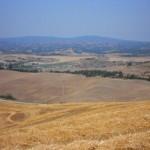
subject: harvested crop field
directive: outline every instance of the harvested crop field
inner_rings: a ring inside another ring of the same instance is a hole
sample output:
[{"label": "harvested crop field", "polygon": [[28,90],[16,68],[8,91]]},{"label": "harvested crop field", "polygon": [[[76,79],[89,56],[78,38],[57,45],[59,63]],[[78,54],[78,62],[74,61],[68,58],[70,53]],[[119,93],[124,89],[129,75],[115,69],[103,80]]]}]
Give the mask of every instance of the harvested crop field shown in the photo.
[{"label": "harvested crop field", "polygon": [[146,81],[138,80],[129,80],[117,79],[107,78],[95,77],[87,78],[83,76],[77,75],[68,74],[54,73],[24,73],[12,71],[4,71],[0,70],[0,95],[5,95],[10,94],[18,100],[16,101],[29,102],[47,103],[64,102],[79,102],[88,101],[92,102],[99,101],[124,101],[145,100],[150,99],[150,82]]},{"label": "harvested crop field", "polygon": [[150,150],[150,101],[136,102],[110,102],[88,103],[77,103],[55,104],[30,104],[20,103],[5,101],[0,101],[0,149],[5,150],[73,150],[130,150]]}]

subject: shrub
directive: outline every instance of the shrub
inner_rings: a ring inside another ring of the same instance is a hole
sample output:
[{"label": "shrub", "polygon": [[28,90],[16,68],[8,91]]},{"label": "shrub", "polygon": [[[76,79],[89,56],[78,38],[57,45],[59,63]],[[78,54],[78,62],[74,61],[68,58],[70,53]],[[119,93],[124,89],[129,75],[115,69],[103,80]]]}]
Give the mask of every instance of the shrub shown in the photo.
[{"label": "shrub", "polygon": [[0,98],[12,100],[16,100],[16,98],[10,94],[6,94],[8,95],[0,95]]}]

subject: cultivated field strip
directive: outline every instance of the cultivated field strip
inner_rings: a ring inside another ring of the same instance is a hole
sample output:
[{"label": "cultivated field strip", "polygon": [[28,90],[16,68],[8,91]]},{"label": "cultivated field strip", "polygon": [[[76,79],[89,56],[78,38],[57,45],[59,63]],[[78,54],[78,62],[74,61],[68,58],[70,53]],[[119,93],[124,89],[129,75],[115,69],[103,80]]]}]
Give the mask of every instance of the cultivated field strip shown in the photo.
[{"label": "cultivated field strip", "polygon": [[62,73],[27,73],[11,71],[4,71],[0,70],[0,95],[4,96],[10,93],[17,101],[26,102],[42,103],[71,102],[85,102],[110,101],[124,101],[145,100],[150,99],[150,82],[146,81],[138,80],[130,80],[116,79],[96,77],[87,78],[83,76],[79,75],[66,74]]},{"label": "cultivated field strip", "polygon": [[88,103],[82,103],[50,104],[32,104],[18,103],[6,101],[1,101],[0,104],[0,149],[9,150],[14,149],[25,150],[23,149],[42,150],[42,149],[49,150],[75,150],[98,149],[102,150],[113,149],[142,149],[146,150],[150,149],[150,101],[128,102],[110,102]]}]

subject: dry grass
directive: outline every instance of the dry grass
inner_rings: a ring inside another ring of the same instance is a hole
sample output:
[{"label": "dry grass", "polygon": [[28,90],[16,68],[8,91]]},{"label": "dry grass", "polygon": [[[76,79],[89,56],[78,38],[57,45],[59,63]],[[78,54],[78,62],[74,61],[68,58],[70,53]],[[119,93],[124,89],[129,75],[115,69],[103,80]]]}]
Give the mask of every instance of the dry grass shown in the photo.
[{"label": "dry grass", "polygon": [[111,102],[89,103],[83,103],[53,104],[49,105],[39,104],[27,104],[11,102],[1,101],[0,104],[0,149],[5,150],[25,150],[23,149],[32,150],[98,150],[150,150],[150,101],[136,102]]},{"label": "dry grass", "polygon": [[31,55],[21,54],[1,54],[0,57],[0,61],[25,61],[25,60],[31,62],[31,61],[34,62],[38,62],[40,61],[42,63],[48,63],[53,64],[58,63],[71,62],[78,61],[82,59],[93,58],[95,58],[95,56],[87,55],[64,55],[60,56],[58,55],[54,56],[50,55],[52,56],[47,56],[33,55],[29,54]]},{"label": "dry grass", "polygon": [[111,53],[110,54],[106,54],[105,57],[107,57],[107,60],[110,61],[116,61],[131,62],[142,62],[149,61],[150,60],[150,56],[137,56],[139,57],[135,56],[131,56],[129,57],[122,55],[124,54],[114,53],[116,54]]},{"label": "dry grass", "polygon": [[45,73],[24,73],[12,71],[0,71],[0,95],[5,95],[10,94],[14,97],[19,101],[34,102],[44,103],[61,102],[69,102],[98,101],[119,100],[117,101],[126,100],[145,100],[150,99],[150,82],[138,80],[129,80],[115,79],[96,77],[91,78],[87,78],[83,76],[74,75],[70,74]]}]

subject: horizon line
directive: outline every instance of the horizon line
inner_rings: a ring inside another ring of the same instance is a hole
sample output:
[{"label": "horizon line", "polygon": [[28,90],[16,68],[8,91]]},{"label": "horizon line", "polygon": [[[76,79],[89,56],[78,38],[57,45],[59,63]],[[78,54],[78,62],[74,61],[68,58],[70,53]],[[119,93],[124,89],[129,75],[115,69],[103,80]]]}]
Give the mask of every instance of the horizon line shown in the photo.
[{"label": "horizon line", "polygon": [[111,37],[107,36],[95,35],[90,34],[92,35],[88,34],[90,35],[84,35],[70,36],[62,36],[48,35],[24,35],[20,36],[22,35],[14,36],[0,37],[0,39],[4,39],[15,38],[27,38],[34,37],[32,38],[36,37],[34,38],[39,37],[43,38],[41,37],[45,38],[43,37],[52,38],[57,38],[68,39],[66,38],[70,39],[73,38],[88,37],[92,37],[107,38],[117,40],[129,41],[142,42],[150,42],[150,40],[140,40],[126,39],[119,37],[121,38],[117,37],[113,37],[109,36]]}]

